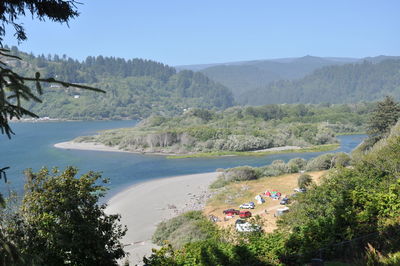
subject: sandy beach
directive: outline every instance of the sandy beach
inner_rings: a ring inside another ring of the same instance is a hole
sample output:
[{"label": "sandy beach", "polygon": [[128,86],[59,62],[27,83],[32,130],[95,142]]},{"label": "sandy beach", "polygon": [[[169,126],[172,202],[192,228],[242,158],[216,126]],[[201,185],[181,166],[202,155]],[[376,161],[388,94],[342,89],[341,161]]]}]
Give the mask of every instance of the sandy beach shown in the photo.
[{"label": "sandy beach", "polygon": [[68,142],[63,142],[54,144],[54,147],[62,149],[84,150],[100,151],[123,152],[127,152],[129,151],[124,151],[119,149],[115,147],[106,146],[106,145],[98,143],[80,142],[66,141]]},{"label": "sandy beach", "polygon": [[122,241],[126,246],[125,250],[130,253],[130,262],[134,265],[141,262],[144,255],[151,255],[151,249],[158,246],[151,243],[151,237],[156,228],[156,225],[162,221],[173,217],[181,213],[191,210],[199,210],[203,208],[206,201],[210,196],[208,189],[209,184],[218,176],[217,172],[197,174],[158,179],[132,186],[112,197],[108,202],[107,213],[112,214],[118,213],[122,215],[121,223],[128,226],[128,232]]},{"label": "sandy beach", "polygon": [[112,147],[104,145],[105,144],[90,142],[82,142],[66,141],[68,142],[63,142],[54,144],[54,147],[62,149],[83,150],[95,151],[114,152],[121,152],[137,154],[142,154],[159,155],[168,156],[172,155],[176,155],[178,154],[170,153],[151,152],[131,151],[123,150],[116,147]]}]

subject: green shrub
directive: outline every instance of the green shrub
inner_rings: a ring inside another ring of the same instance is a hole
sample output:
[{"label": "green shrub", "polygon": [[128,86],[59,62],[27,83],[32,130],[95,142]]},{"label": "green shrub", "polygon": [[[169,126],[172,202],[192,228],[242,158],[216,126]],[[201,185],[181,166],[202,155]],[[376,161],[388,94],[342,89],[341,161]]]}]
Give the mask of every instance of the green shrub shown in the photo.
[{"label": "green shrub", "polygon": [[301,158],[294,158],[288,161],[290,162],[287,163],[287,167],[289,171],[289,173],[296,173],[304,169],[307,163],[307,161],[305,159]]},{"label": "green shrub", "polygon": [[268,166],[262,168],[262,176],[270,177],[273,176],[277,176],[282,174],[283,173],[278,170],[279,169],[274,169]]},{"label": "green shrub", "polygon": [[312,184],[313,181],[311,176],[308,174],[303,174],[298,177],[298,184],[299,188],[305,188]]},{"label": "green shrub", "polygon": [[282,160],[274,160],[269,167],[273,170],[275,170],[281,174],[288,173],[289,171],[289,169],[286,163]]},{"label": "green shrub", "polygon": [[312,171],[325,170],[329,169],[333,166],[333,162],[334,154],[326,153],[328,154],[323,154],[319,156],[308,161],[307,165],[306,166],[306,171]]},{"label": "green shrub", "polygon": [[230,181],[240,181],[253,180],[258,178],[257,172],[253,167],[247,166],[240,166],[242,167],[237,167],[229,169],[225,172],[224,177],[225,175],[225,180]]},{"label": "green shrub", "polygon": [[216,189],[221,188],[225,186],[230,183],[230,182],[225,179],[224,176],[225,175],[222,175],[218,177],[215,181],[211,183],[209,187],[212,189]]},{"label": "green shrub", "polygon": [[166,221],[162,222],[158,224],[157,228],[152,237],[152,242],[159,245],[163,245],[165,241],[168,241],[173,247],[178,248],[182,247],[184,244],[201,240],[204,240],[210,237],[215,231],[215,225],[206,219],[203,215],[201,211],[190,211],[185,213]]},{"label": "green shrub", "polygon": [[344,153],[340,152],[342,153],[336,153],[333,159],[333,163],[335,167],[344,167],[349,166],[351,161],[351,157],[348,154]]}]

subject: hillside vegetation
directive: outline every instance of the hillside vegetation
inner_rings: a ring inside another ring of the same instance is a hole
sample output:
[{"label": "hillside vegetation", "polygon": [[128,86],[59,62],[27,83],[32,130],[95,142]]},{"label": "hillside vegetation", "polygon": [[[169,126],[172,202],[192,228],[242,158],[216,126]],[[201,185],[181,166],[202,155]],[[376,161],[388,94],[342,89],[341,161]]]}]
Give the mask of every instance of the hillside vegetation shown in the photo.
[{"label": "hillside vegetation", "polygon": [[27,108],[43,117],[48,116],[54,118],[79,119],[114,119],[143,118],[152,114],[173,115],[182,113],[184,109],[196,107],[211,109],[223,109],[234,105],[232,93],[226,87],[211,80],[202,74],[189,71],[176,72],[174,68],[154,61],[139,59],[126,60],[119,58],[98,56],[94,57],[88,57],[82,62],[63,56],[54,55],[44,56],[45,55],[34,56],[19,51],[13,46],[12,51],[14,55],[21,57],[24,61],[16,60],[8,60],[7,63],[17,72],[24,75],[35,76],[35,72],[39,71],[42,77],[53,77],[64,81],[88,85],[104,89],[107,94],[91,93],[72,88],[64,88],[54,85],[44,88],[42,98],[43,102],[38,104],[33,102],[25,103]]},{"label": "hillside vegetation", "polygon": [[154,116],[144,120],[134,128],[108,130],[94,136],[80,137],[74,141],[81,142],[93,142],[102,143],[109,146],[116,146],[124,150],[146,152],[177,153],[202,153],[226,151],[231,152],[257,151],[274,147],[291,146],[307,147],[319,145],[336,143],[335,134],[360,132],[365,130],[362,126],[366,121],[366,117],[373,105],[369,104],[360,104],[356,105],[335,105],[330,107],[313,105],[268,105],[260,107],[233,107],[221,112],[217,112],[201,109],[192,109],[182,115],[172,118],[161,116]]},{"label": "hillside vegetation", "polygon": [[368,102],[382,99],[385,95],[390,95],[398,99],[400,98],[400,59],[389,59],[375,63],[366,61],[360,64],[349,64],[338,66],[326,66],[299,80],[284,80],[273,82],[266,86],[243,93],[239,98],[239,102],[243,104],[254,105],[261,105],[274,103],[354,103],[364,101]]},{"label": "hillside vegetation", "polygon": [[189,262],[208,261],[215,265],[302,265],[310,262],[312,258],[318,258],[330,265],[328,261],[335,261],[336,265],[399,265],[400,213],[400,184],[399,180],[400,150],[400,125],[398,122],[391,130],[389,135],[380,140],[360,157],[352,158],[351,167],[344,167],[340,164],[328,171],[326,175],[316,183],[309,186],[307,192],[297,195],[294,202],[289,206],[290,211],[278,220],[278,229],[271,233],[256,232],[252,233],[239,233],[227,230],[220,230],[216,233],[217,237],[188,243],[181,249],[174,250],[169,245],[152,254],[146,261],[149,263],[166,262],[170,265],[185,265]]}]

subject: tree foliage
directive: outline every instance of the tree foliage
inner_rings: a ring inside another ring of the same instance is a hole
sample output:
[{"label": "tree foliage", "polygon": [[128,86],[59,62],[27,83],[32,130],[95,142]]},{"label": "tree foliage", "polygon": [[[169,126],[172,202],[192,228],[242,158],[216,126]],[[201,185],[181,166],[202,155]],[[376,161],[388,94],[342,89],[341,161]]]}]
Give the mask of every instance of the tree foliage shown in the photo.
[{"label": "tree foliage", "polygon": [[[8,120],[14,118],[19,119],[23,116],[37,117],[37,115],[22,105],[22,101],[41,102],[39,97],[42,93],[42,83],[55,83],[65,87],[74,86],[78,88],[104,92],[104,91],[84,85],[73,84],[56,80],[52,77],[42,78],[39,71],[30,76],[21,75],[15,72],[9,64],[10,61],[17,60],[17,65],[21,65],[20,59],[17,55],[12,55],[8,49],[4,49],[3,42],[3,38],[6,34],[6,26],[10,24],[14,28],[16,38],[20,41],[25,40],[27,37],[25,30],[21,24],[17,22],[20,17],[25,16],[28,11],[35,18],[42,20],[49,19],[56,22],[65,23],[78,15],[74,0],[66,1],[49,0],[43,1],[34,0],[30,1],[23,0],[19,1],[6,0],[0,2],[0,130],[1,134],[5,134],[10,138],[13,133]],[[9,264],[26,263],[21,260],[20,250],[15,245],[13,240],[7,239],[2,225],[0,228],[0,251],[3,264]],[[6,179],[5,171],[9,167],[3,167],[0,171],[0,178]],[[0,211],[4,211],[4,200],[0,193]],[[28,83],[34,83],[36,91],[31,88]]]},{"label": "tree foliage", "polygon": [[[398,124],[392,131],[392,135],[378,143],[365,155],[354,163],[352,168],[340,168],[330,172],[320,185],[303,194],[291,208],[291,212],[283,218],[282,223],[285,232],[292,232],[286,245],[287,250],[295,254],[302,254],[302,258],[310,258],[319,249],[324,248],[329,250],[329,246],[333,244],[373,233],[386,233],[392,226],[395,231],[399,229],[400,200],[398,196],[399,182],[399,147],[400,139],[398,134],[400,128]],[[375,240],[380,243],[379,248],[388,251],[396,250],[396,246],[391,239],[383,240],[379,237]],[[341,256],[341,254],[335,251],[334,246],[331,246],[331,256]]]},{"label": "tree foliage", "polygon": [[57,169],[50,171],[44,167],[37,174],[29,170],[26,172],[27,182],[21,207],[9,221],[5,231],[8,237],[18,248],[26,263],[34,263],[50,265],[63,265],[67,263],[74,265],[116,265],[116,260],[126,256],[120,239],[125,235],[126,229],[119,224],[120,215],[107,215],[104,211],[107,205],[98,203],[99,199],[103,196],[106,190],[103,186],[98,184],[99,181],[106,182],[99,173],[89,172],[77,178],[77,169],[69,167],[60,173]]},{"label": "tree foliage", "polygon": [[41,21],[48,19],[55,22],[64,23],[68,23],[69,20],[78,16],[78,13],[76,5],[78,2],[71,0],[66,1],[50,0],[43,1],[39,0],[21,0],[17,1],[11,0],[4,0],[0,2],[0,44],[1,44],[6,33],[6,26],[11,25],[14,29],[17,40],[22,41],[27,39],[27,35],[25,30],[21,23],[17,23],[18,19],[23,16],[28,12],[35,18]]},{"label": "tree foliage", "polygon": [[393,97],[387,96],[383,101],[377,102],[376,106],[370,116],[367,130],[370,138],[372,138],[376,141],[388,135],[390,129],[396,124],[400,117],[400,105],[395,101]]}]

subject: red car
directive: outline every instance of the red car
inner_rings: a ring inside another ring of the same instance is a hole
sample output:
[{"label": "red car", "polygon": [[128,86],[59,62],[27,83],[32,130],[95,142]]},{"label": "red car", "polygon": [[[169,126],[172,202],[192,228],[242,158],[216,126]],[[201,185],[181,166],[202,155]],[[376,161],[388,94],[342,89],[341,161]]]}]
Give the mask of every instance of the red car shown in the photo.
[{"label": "red car", "polygon": [[242,218],[247,218],[252,216],[251,212],[249,211],[240,211],[239,213],[239,217]]},{"label": "red car", "polygon": [[241,212],[239,210],[231,209],[226,209],[228,210],[224,210],[223,213],[224,214],[231,216],[236,215],[237,215]]}]

